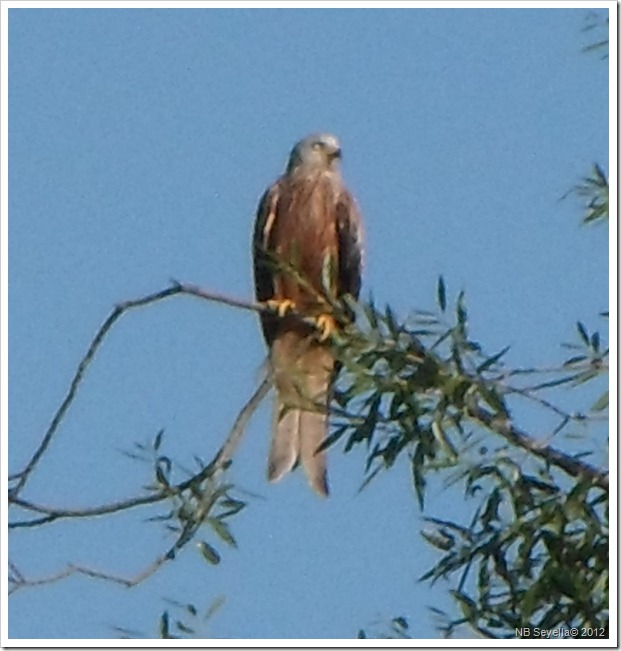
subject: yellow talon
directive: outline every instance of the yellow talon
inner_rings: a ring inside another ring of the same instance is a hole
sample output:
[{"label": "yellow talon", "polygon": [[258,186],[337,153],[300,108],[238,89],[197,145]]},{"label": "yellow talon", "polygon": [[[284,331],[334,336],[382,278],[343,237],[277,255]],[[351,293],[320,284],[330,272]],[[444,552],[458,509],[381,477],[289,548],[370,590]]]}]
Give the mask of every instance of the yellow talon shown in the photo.
[{"label": "yellow talon", "polygon": [[327,314],[320,314],[316,319],[316,327],[320,332],[319,341],[325,341],[335,332],[337,328],[336,323],[334,319],[331,315]]},{"label": "yellow talon", "polygon": [[274,311],[282,318],[286,313],[290,311],[294,311],[296,307],[294,301],[287,299],[271,299],[265,302],[265,304],[268,308]]}]

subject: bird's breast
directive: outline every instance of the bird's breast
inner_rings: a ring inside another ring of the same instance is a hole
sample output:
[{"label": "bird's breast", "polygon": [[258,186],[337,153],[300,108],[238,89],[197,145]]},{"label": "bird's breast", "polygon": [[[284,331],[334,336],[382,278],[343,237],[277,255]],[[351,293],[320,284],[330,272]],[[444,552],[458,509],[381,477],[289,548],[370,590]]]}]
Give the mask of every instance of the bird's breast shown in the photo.
[{"label": "bird's breast", "polygon": [[[320,174],[313,177],[295,180],[285,189],[279,205],[274,227],[274,248],[279,259],[296,269],[304,279],[319,292],[323,286],[323,275],[326,258],[330,258],[337,262],[338,244],[336,225],[336,207],[338,196],[338,190],[329,174]],[[298,302],[308,302],[312,293],[302,287],[292,274],[280,273],[280,283],[284,296]]]}]

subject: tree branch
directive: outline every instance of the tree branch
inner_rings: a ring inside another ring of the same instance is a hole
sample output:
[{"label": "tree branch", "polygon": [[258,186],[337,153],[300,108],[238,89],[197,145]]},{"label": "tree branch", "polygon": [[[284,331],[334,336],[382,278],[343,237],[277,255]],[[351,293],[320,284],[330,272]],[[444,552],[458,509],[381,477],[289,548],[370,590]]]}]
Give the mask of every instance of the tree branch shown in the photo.
[{"label": "tree branch", "polygon": [[241,300],[218,293],[206,291],[194,285],[172,281],[172,285],[165,289],[140,298],[126,301],[117,305],[111,312],[97,332],[80,362],[70,384],[69,390],[55,414],[42,440],[24,469],[9,476],[9,481],[18,480],[15,486],[10,489],[9,494],[14,497],[20,493],[32,472],[49,446],[59,426],[75,398],[78,389],[84,377],[86,371],[106,336],[114,324],[125,312],[151,304],[172,296],[184,294],[242,309],[258,312],[266,311],[270,309],[263,304]]},{"label": "tree branch", "polygon": [[38,513],[44,514],[44,517],[31,520],[15,521],[8,524],[9,529],[33,527],[63,519],[71,519],[93,517],[125,511],[130,509],[155,503],[168,499],[172,496],[178,495],[190,488],[201,484],[207,478],[216,479],[218,474],[228,465],[243,435],[246,425],[254,412],[271,388],[271,381],[267,378],[262,381],[260,385],[239,413],[225,441],[210,463],[198,473],[185,481],[165,488],[152,494],[118,501],[103,505],[80,509],[74,509],[63,507],[54,507],[36,504],[13,494],[9,494],[9,502],[24,509]]},{"label": "tree branch", "polygon": [[218,494],[215,484],[220,473],[227,468],[238,445],[248,422],[254,412],[271,388],[271,380],[265,378],[239,413],[225,441],[212,461],[203,470],[186,481],[158,492],[152,495],[120,501],[98,507],[83,509],[62,509],[37,505],[16,496],[9,497],[11,502],[26,509],[46,514],[45,518],[9,523],[9,528],[30,527],[48,523],[61,518],[77,518],[103,515],[153,503],[178,495],[189,489],[198,489],[204,480],[209,480],[208,488],[202,491],[199,508],[195,517],[188,519],[177,539],[167,552],[162,554],[135,576],[128,578],[79,565],[71,564],[64,569],[50,576],[36,579],[26,579],[14,564],[10,562],[11,575],[8,580],[11,584],[10,594],[21,588],[54,583],[77,573],[130,587],[136,586],[154,574],[167,562],[174,559],[179,551],[193,538],[217,500]]},{"label": "tree branch", "polygon": [[607,472],[603,472],[587,463],[571,457],[553,447],[541,444],[529,435],[516,427],[505,418],[493,414],[480,407],[470,406],[468,410],[469,415],[488,429],[500,435],[512,444],[520,447],[543,459],[549,463],[561,469],[571,476],[578,478],[582,476],[591,480],[593,484],[607,491],[609,487],[609,476]]}]

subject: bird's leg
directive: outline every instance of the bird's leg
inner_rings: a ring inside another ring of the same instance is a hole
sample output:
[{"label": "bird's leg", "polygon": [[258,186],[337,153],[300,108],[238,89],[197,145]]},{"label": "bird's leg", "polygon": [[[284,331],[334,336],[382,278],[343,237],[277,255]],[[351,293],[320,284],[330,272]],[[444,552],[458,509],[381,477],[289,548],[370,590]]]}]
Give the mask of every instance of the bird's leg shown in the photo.
[{"label": "bird's leg", "polygon": [[322,313],[315,319],[316,327],[319,332],[319,340],[323,342],[330,338],[337,329],[336,322],[333,316],[326,313]]},{"label": "bird's leg", "polygon": [[278,314],[278,316],[283,317],[287,312],[294,311],[296,308],[295,302],[290,299],[284,298],[286,299],[271,299],[264,302],[264,305]]}]

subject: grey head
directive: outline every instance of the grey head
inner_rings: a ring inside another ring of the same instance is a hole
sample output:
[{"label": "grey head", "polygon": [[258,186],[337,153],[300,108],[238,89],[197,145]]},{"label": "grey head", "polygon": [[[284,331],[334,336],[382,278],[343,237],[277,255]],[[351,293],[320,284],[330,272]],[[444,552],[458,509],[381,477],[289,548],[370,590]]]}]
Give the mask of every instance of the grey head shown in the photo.
[{"label": "grey head", "polygon": [[300,168],[311,170],[335,170],[338,166],[338,162],[341,157],[341,149],[339,141],[337,137],[328,133],[316,133],[308,136],[296,143],[291,152],[287,166],[287,173],[291,173]]}]

